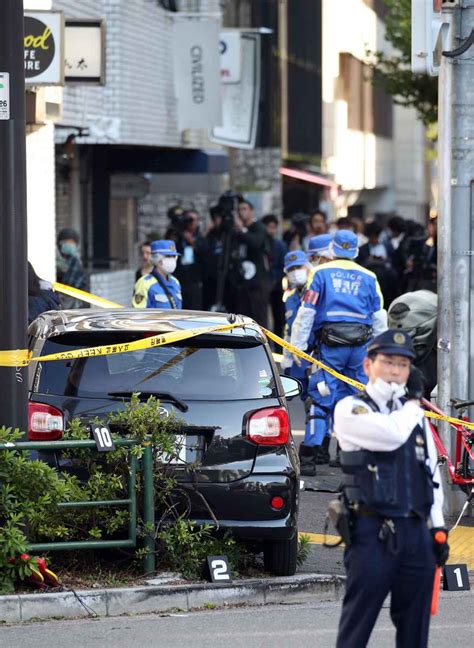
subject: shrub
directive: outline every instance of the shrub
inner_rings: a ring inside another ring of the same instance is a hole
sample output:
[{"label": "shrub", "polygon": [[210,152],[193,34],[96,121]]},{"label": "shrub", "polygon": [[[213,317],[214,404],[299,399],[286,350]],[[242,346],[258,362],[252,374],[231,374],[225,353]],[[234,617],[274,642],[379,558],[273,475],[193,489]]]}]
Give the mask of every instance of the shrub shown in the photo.
[{"label": "shrub", "polygon": [[[39,461],[31,461],[27,452],[12,448],[0,451],[0,527],[2,531],[0,535],[0,593],[12,592],[15,578],[25,578],[31,574],[31,562],[27,561],[10,562],[12,558],[26,552],[27,548],[26,531],[33,534],[42,526],[44,517],[48,517],[51,525],[50,532],[54,535],[60,525],[57,506],[57,502],[70,500],[69,479],[60,478],[54,469]],[[0,443],[15,443],[23,438],[19,430],[4,427],[0,428]]]}]

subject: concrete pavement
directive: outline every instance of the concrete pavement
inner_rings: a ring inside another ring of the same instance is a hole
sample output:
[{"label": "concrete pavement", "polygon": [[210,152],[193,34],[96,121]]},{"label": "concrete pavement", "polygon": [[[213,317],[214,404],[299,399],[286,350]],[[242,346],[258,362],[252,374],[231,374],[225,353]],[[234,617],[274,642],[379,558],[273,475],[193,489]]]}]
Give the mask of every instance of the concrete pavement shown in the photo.
[{"label": "concrete pavement", "polygon": [[[146,646],[150,648],[173,648],[177,645],[191,645],[195,648],[218,648],[224,645],[228,648],[273,648],[277,645],[282,648],[323,646],[329,648],[335,645],[341,603],[306,603],[306,604],[235,608],[183,613],[69,621],[56,621],[39,624],[26,624],[3,627],[0,631],[0,648],[37,648],[38,644],[55,646],[59,648],[130,648]],[[471,645],[474,627],[472,619],[473,593],[453,593],[441,592],[440,614],[432,620],[430,642],[432,648],[451,648]],[[375,648],[394,646],[395,633],[389,617],[388,609],[384,607],[368,647]]]}]

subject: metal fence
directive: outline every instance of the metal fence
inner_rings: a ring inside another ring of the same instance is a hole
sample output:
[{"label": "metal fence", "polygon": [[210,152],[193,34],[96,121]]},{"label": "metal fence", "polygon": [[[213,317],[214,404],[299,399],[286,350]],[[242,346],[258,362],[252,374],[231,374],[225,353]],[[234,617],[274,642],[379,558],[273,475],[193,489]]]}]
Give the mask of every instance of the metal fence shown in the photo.
[{"label": "metal fence", "polygon": [[[129,462],[129,472],[127,494],[126,499],[87,501],[71,501],[59,503],[57,507],[64,509],[127,506],[129,514],[128,537],[124,539],[101,540],[65,541],[42,543],[31,543],[28,548],[33,551],[50,551],[88,549],[123,548],[133,548],[137,546],[137,474],[141,471],[143,488],[143,518],[145,533],[143,545],[146,550],[143,567],[145,574],[153,573],[155,569],[154,537],[155,515],[153,480],[153,460],[152,447],[151,443],[144,446],[142,455],[139,460],[132,452],[128,452]],[[74,440],[69,441],[20,442],[0,444],[0,450],[38,451],[74,449],[96,449],[96,444],[94,440]],[[127,439],[113,439],[116,447],[130,447],[140,445],[138,441]]]}]

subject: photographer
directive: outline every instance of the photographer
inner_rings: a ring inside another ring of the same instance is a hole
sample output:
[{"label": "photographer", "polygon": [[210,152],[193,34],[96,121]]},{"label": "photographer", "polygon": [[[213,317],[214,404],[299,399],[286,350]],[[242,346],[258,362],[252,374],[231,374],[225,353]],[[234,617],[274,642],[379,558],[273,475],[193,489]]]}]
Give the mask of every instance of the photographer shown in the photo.
[{"label": "photographer", "polygon": [[236,311],[252,318],[262,325],[266,327],[268,323],[268,313],[271,285],[270,265],[269,260],[270,251],[269,240],[265,228],[262,223],[255,220],[253,205],[249,201],[241,199],[238,205],[238,214],[235,218],[234,225],[234,239],[238,249],[238,255],[241,266],[241,275],[239,283],[236,287]]},{"label": "photographer", "polygon": [[175,206],[168,209],[168,217],[171,223],[164,238],[174,241],[179,255],[175,275],[181,284],[183,299],[183,308],[193,310],[203,310],[203,273],[204,241],[199,232],[199,215],[195,210],[191,209],[183,211],[180,207]]}]

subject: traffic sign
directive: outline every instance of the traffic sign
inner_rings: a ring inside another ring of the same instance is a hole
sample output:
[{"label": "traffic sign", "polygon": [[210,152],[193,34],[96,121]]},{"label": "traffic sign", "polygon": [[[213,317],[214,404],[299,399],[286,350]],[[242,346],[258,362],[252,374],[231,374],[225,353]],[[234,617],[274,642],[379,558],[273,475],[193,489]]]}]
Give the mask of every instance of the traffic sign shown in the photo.
[{"label": "traffic sign", "polygon": [[10,120],[10,101],[9,78],[9,73],[5,72],[0,72],[0,120]]}]

